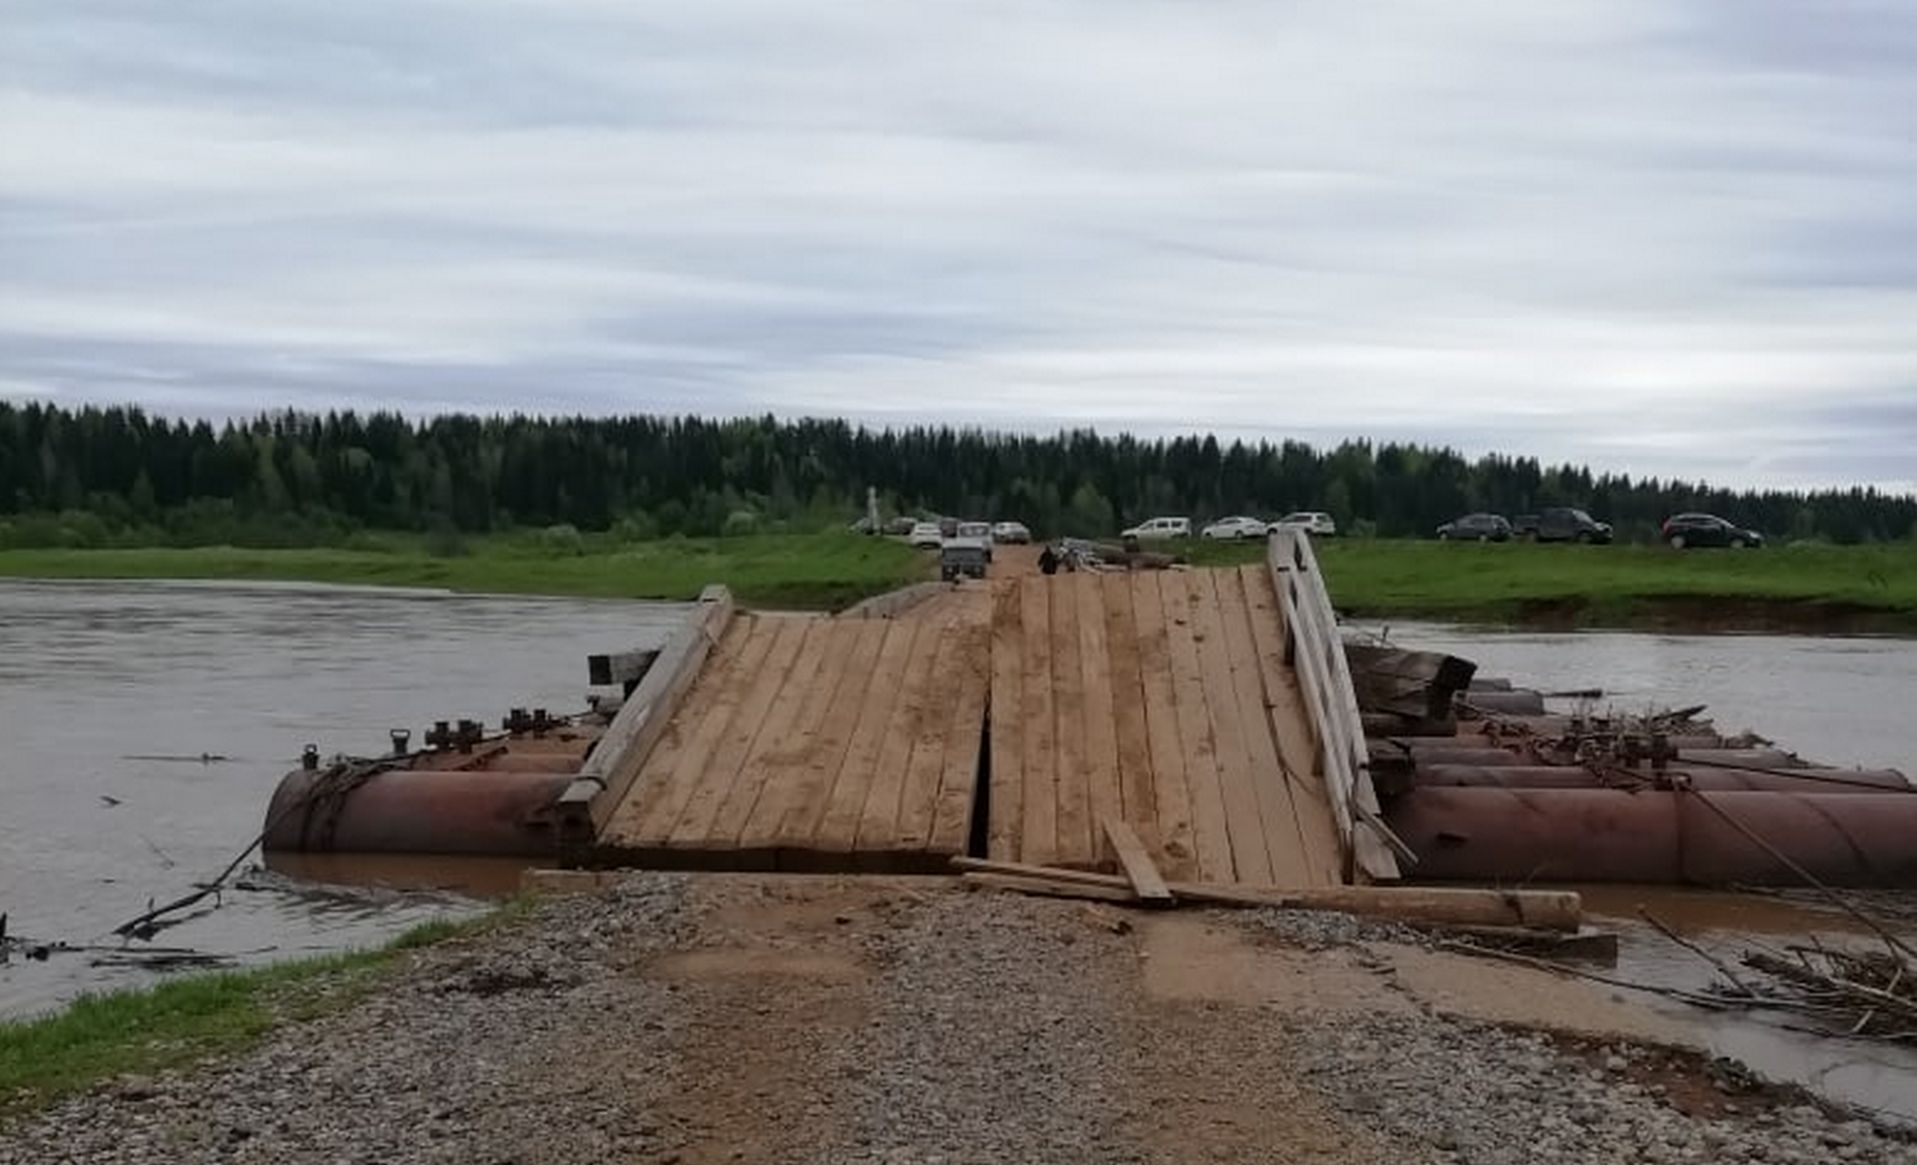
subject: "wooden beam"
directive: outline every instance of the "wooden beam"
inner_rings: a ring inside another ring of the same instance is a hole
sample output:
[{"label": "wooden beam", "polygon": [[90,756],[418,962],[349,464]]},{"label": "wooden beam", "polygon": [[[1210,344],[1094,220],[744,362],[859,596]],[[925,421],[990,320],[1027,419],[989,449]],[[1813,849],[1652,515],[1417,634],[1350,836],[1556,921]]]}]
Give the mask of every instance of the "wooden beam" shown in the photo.
[{"label": "wooden beam", "polygon": [[1132,891],[1142,903],[1149,905],[1171,906],[1175,900],[1143,843],[1129,824],[1115,817],[1107,816],[1103,821],[1104,833],[1116,856]]},{"label": "wooden beam", "polygon": [[1336,620],[1308,536],[1297,530],[1283,529],[1269,540],[1268,561],[1278,595],[1297,676],[1324,753],[1326,781],[1350,868],[1358,881],[1395,881],[1400,875],[1399,859],[1414,864],[1415,856],[1383,823],[1368,768],[1369,756],[1358,705]]},{"label": "wooden beam", "polygon": [[[1575,932],[1581,924],[1581,898],[1576,892],[1413,886],[1350,886],[1291,889],[1203,883],[1170,882],[1167,887],[1178,902],[1230,907],[1334,911],[1410,922],[1488,926],[1518,926]],[[1128,879],[1119,876],[968,858],[955,858],[952,867],[967,873],[986,873],[1131,891]]]},{"label": "wooden beam", "polygon": [[730,591],[720,584],[703,589],[693,610],[659,650],[657,658],[598,741],[574,781],[561,794],[555,806],[558,818],[582,831],[588,821],[595,836],[625,796],[676,707],[733,617],[734,603]]},{"label": "wooden beam", "polygon": [[981,872],[973,872],[962,875],[965,882],[983,887],[1051,897],[1082,899],[1135,905],[1139,901],[1129,888],[1122,884],[1114,886]]}]

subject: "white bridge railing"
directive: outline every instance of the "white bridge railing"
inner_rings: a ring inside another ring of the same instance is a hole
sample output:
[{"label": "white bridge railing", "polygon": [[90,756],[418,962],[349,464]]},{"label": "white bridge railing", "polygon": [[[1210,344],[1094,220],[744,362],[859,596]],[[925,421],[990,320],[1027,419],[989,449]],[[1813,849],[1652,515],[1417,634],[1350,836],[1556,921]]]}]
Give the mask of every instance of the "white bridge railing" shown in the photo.
[{"label": "white bridge railing", "polygon": [[1369,770],[1369,754],[1343,644],[1309,537],[1302,531],[1283,527],[1269,537],[1268,559],[1284,623],[1287,661],[1294,668],[1320,752],[1323,776],[1345,854],[1348,873],[1354,880],[1387,881],[1400,878],[1399,856],[1411,864],[1416,858],[1383,822]]}]

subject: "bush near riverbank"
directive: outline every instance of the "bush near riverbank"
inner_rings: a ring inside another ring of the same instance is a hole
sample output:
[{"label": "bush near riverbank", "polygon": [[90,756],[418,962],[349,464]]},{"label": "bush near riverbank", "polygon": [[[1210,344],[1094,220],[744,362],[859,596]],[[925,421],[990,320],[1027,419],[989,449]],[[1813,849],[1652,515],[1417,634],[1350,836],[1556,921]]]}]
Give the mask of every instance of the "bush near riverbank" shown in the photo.
[{"label": "bush near riverbank", "polygon": [[841,608],[857,600],[931,577],[931,557],[894,540],[845,534],[775,535],[624,542],[607,535],[583,535],[567,526],[450,544],[401,535],[368,537],[355,549],[326,548],[271,550],[219,547],[100,550],[0,550],[0,576],[46,578],[286,580],[442,588],[456,591],[687,600],[708,583],[724,583],[746,604],[766,608]]},{"label": "bush near riverbank", "polygon": [[[1750,551],[1674,551],[1663,547],[1453,543],[1351,539],[1315,542],[1333,601],[1339,611],[1356,617],[1409,616],[1557,625],[1676,627],[1710,630],[1748,629],[1917,632],[1917,542],[1848,546],[1802,543]],[[1222,564],[1261,560],[1263,544],[1193,543],[1189,556],[1197,564]]]}]

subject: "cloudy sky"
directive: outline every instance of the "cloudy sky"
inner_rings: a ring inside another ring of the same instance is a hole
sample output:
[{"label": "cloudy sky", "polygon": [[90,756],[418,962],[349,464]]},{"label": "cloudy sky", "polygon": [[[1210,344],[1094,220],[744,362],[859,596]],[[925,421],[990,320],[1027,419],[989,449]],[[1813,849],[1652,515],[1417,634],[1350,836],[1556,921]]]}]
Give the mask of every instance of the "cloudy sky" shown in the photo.
[{"label": "cloudy sky", "polygon": [[1381,6],[1272,0],[820,0],[804,4],[750,0],[325,0],[0,0],[0,396],[63,402],[134,401],[170,414],[227,415],[276,406],[831,414],[882,423],[945,421],[1258,436],[1411,438],[1744,485],[1917,484],[1917,7],[1906,0],[1437,0]]}]

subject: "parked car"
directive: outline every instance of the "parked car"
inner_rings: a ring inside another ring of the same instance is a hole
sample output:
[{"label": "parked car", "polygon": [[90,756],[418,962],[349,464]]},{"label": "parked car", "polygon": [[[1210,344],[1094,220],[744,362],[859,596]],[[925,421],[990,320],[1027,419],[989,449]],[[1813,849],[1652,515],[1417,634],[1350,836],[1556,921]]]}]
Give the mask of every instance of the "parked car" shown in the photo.
[{"label": "parked car", "polygon": [[1219,519],[1201,529],[1201,536],[1206,539],[1221,540],[1245,540],[1264,538],[1267,532],[1267,524],[1258,519],[1246,516],[1232,516]]},{"label": "parked car", "polygon": [[1467,514],[1437,527],[1436,535],[1439,540],[1474,540],[1482,542],[1502,542],[1510,540],[1513,534],[1512,523],[1501,515],[1483,512]]},{"label": "parked car", "polygon": [[990,542],[975,538],[959,537],[945,541],[940,550],[940,562],[941,578],[950,583],[966,577],[985,579],[991,558]]},{"label": "parked car", "polygon": [[1287,514],[1269,525],[1274,528],[1281,527],[1301,529],[1308,534],[1315,537],[1331,537],[1337,534],[1336,523],[1329,513],[1316,511],[1300,511]]},{"label": "parked car", "polygon": [[1121,539],[1143,541],[1188,538],[1191,534],[1191,526],[1189,517],[1156,517],[1120,532]]},{"label": "parked car", "polygon": [[898,536],[908,536],[917,524],[917,520],[908,516],[899,516],[888,520],[884,525],[884,531],[887,535]]},{"label": "parked car", "polygon": [[1554,507],[1545,509],[1535,515],[1520,515],[1511,522],[1516,536],[1542,542],[1569,542],[1606,544],[1612,541],[1613,533],[1610,524],[1595,520],[1584,510],[1573,507]]},{"label": "parked car", "polygon": [[920,521],[915,523],[907,537],[908,544],[916,548],[939,548],[944,540],[940,525],[938,521]]},{"label": "parked car", "polygon": [[1762,534],[1754,530],[1738,526],[1718,516],[1694,512],[1673,515],[1662,524],[1661,533],[1664,540],[1675,549],[1698,547],[1728,547],[1734,549],[1762,547],[1764,540]]},{"label": "parked car", "polygon": [[994,541],[1003,544],[1028,544],[1032,541],[1031,531],[1023,523],[1016,521],[1000,521],[991,526],[991,536]]}]

